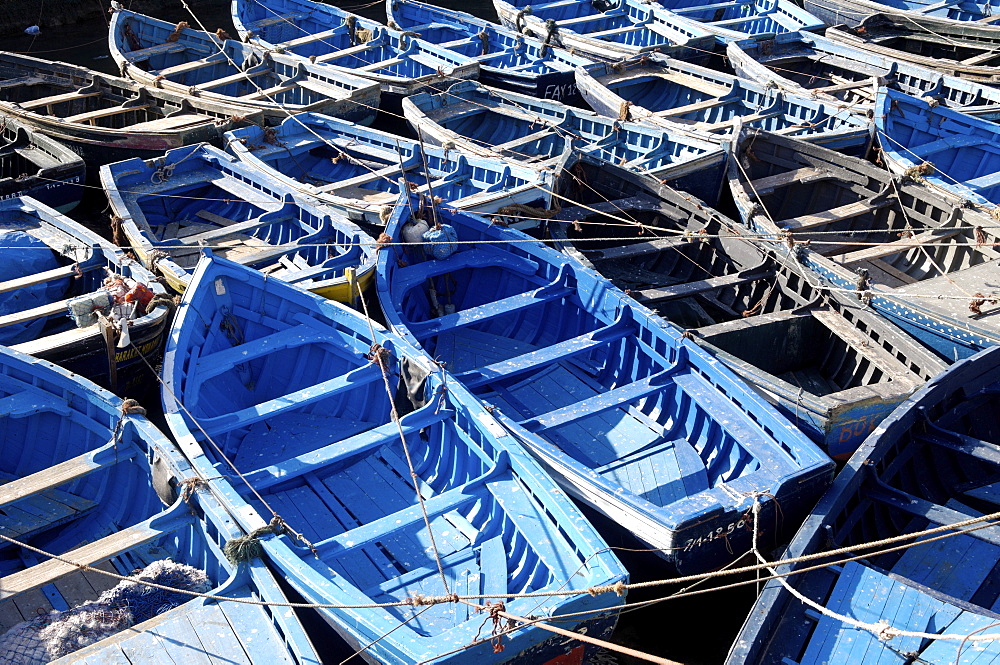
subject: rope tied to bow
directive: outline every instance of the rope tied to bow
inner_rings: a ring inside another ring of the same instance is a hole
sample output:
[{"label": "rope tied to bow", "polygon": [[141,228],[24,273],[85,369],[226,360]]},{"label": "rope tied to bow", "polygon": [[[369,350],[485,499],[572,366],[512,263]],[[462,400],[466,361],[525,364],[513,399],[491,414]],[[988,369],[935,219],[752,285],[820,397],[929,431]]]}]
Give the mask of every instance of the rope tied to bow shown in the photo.
[{"label": "rope tied to bow", "polygon": [[260,537],[269,534],[280,535],[286,531],[284,520],[278,516],[274,516],[268,525],[253,530],[250,534],[234,538],[226,542],[223,552],[227,560],[235,565],[253,560],[263,555],[263,547],[260,541]]}]

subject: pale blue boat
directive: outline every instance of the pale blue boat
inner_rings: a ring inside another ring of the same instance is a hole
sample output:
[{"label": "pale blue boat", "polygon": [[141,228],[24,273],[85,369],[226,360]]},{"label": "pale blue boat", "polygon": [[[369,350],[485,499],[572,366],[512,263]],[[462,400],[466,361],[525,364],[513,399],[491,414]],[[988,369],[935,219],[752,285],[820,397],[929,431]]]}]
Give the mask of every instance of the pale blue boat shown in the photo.
[{"label": "pale blue boat", "polygon": [[1000,201],[1000,125],[935,104],[932,100],[918,98],[886,88],[880,88],[875,105],[875,123],[886,166],[895,173],[916,178],[968,201],[986,208],[995,208]]},{"label": "pale blue boat", "polygon": [[541,100],[511,92],[491,89],[473,81],[457,83],[441,93],[415,95],[403,101],[403,113],[409,123],[425,140],[440,145],[454,146],[468,153],[511,160],[540,169],[559,169],[572,162],[574,153],[587,155],[665,181],[711,204],[718,200],[725,163],[724,151],[717,142],[645,123],[619,120],[553,101]]},{"label": "pale blue boat", "polygon": [[[195,473],[176,447],[147,420],[142,409],[63,369],[5,348],[0,348],[0,421],[4,434],[0,447],[0,653],[13,662],[107,663],[224,662],[263,665],[319,665],[319,660],[296,615],[287,607],[266,607],[266,603],[288,603],[271,572],[260,561],[232,564],[222,555],[224,545],[242,534],[218,502],[197,481]],[[161,583],[171,588],[199,592],[199,596],[147,587],[122,588],[121,579],[104,573]],[[61,559],[52,559],[17,544],[24,542]]]},{"label": "pale blue boat", "polygon": [[717,44],[715,35],[703,27],[669,12],[656,3],[647,3],[640,0],[621,0],[615,5],[603,2],[594,3],[587,0],[564,0],[535,4],[520,0],[513,2],[494,0],[494,7],[501,23],[519,33],[527,32],[542,42],[569,50],[589,58],[613,62],[624,58],[651,52],[662,52],[682,59],[707,62]]},{"label": "pale blue boat", "polygon": [[462,150],[445,148],[319,114],[301,114],[283,121],[278,127],[264,129],[253,127],[226,135],[226,149],[260,176],[272,178],[289,188],[309,195],[339,211],[353,221],[382,227],[400,193],[401,177],[414,192],[445,198],[454,207],[496,215],[507,206],[527,205],[544,209],[548,207],[557,172],[553,169],[541,170],[500,158],[470,154]]},{"label": "pale blue boat", "polygon": [[[567,493],[600,513],[637,540],[636,547],[651,548],[679,575],[700,573],[729,564],[748,550],[751,536],[746,515],[756,496],[761,500],[762,542],[778,543],[831,481],[833,462],[802,433],[707,352],[589,268],[518,231],[490,224],[485,218],[440,206],[415,218],[416,206],[401,202],[385,230],[394,244],[380,251],[377,286],[385,317],[391,327],[445,368],[489,407],[511,435],[525,444]],[[409,242],[423,228],[426,242]]]},{"label": "pale blue boat", "polygon": [[289,54],[301,59],[329,66],[346,73],[376,81],[381,87],[384,103],[396,108],[401,98],[428,89],[438,89],[456,80],[474,78],[479,75],[479,62],[467,56],[425,41],[417,34],[390,29],[383,24],[360,16],[326,3],[305,0],[232,0],[233,22],[241,38],[266,49]]},{"label": "pale blue boat", "polygon": [[615,593],[587,593],[592,587],[627,581],[626,571],[573,504],[471,395],[417,351],[358,313],[227,260],[207,255],[199,264],[176,317],[164,364],[164,408],[167,422],[182,447],[244,529],[256,530],[280,515],[282,528],[259,536],[265,559],[307,602],[325,604],[317,610],[326,622],[369,660],[383,663],[580,662],[594,647],[516,621],[510,633],[494,635],[486,603],[502,602],[509,614],[559,622],[560,627],[603,639],[611,633],[624,599]]},{"label": "pale blue boat", "polygon": [[386,0],[386,12],[391,24],[403,30],[417,32],[423,39],[480,62],[479,80],[485,85],[501,88],[544,99],[550,99],[569,103],[577,100],[575,68],[592,64],[588,59],[464,12],[447,9],[415,0]]},{"label": "pale blue boat", "polygon": [[109,29],[109,47],[111,55],[124,75],[142,84],[189,96],[230,104],[238,114],[241,107],[261,112],[268,124],[275,124],[286,117],[301,112],[322,112],[366,124],[375,119],[382,93],[376,83],[341,70],[324,67],[295,56],[269,51],[222,36],[190,28],[186,22],[175,24],[124,9],[116,9],[111,15]]},{"label": "pale blue boat", "polygon": [[737,117],[742,127],[753,127],[809,141],[850,154],[865,156],[871,144],[873,128],[869,119],[838,102],[813,99],[806,94],[802,95],[656,54],[649,54],[638,58],[613,64],[599,63],[577,70],[578,87],[590,107],[604,116],[634,120],[678,132],[688,132],[722,142],[732,141]]}]

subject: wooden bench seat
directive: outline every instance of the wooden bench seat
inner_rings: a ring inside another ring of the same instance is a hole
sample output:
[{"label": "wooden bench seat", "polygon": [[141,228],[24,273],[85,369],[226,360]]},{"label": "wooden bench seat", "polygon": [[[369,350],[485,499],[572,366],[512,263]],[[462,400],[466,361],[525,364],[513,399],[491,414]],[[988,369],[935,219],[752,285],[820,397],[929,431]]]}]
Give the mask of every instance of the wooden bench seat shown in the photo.
[{"label": "wooden bench seat", "polygon": [[150,108],[154,104],[148,103],[134,106],[122,106],[100,109],[62,118],[67,122],[90,122],[102,118],[132,111],[139,111]]},{"label": "wooden bench seat", "polygon": [[57,104],[74,101],[75,100],[101,96],[104,93],[100,91],[91,91],[87,92],[77,91],[73,91],[28,101],[20,102],[19,105],[22,109],[28,110],[32,110],[44,107],[50,107]]}]

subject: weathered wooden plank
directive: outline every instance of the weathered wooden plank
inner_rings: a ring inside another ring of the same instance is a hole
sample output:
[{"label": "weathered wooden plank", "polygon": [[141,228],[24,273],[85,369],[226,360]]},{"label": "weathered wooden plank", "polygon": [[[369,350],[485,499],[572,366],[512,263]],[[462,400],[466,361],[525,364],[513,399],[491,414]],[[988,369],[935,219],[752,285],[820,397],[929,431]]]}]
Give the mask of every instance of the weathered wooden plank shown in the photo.
[{"label": "weathered wooden plank", "polygon": [[[72,264],[48,270],[23,276],[0,282],[0,293],[12,291],[31,286],[48,282],[67,277],[71,277],[76,274],[77,268],[76,264]],[[92,265],[87,267],[84,272],[88,272],[104,266]]]},{"label": "weathered wooden plank", "polygon": [[645,242],[619,246],[605,249],[583,250],[586,256],[594,261],[601,260],[615,260],[635,258],[671,249],[678,250],[693,245],[698,240],[689,236],[678,235]]},{"label": "weathered wooden plank", "polygon": [[203,68],[217,64],[227,62],[227,57],[223,53],[218,53],[203,59],[193,60],[166,67],[154,73],[165,78],[169,78],[179,74]]},{"label": "weathered wooden plank", "polygon": [[887,196],[878,195],[860,201],[836,207],[831,209],[775,222],[778,227],[794,231],[806,230],[827,225],[834,222],[863,215],[889,205],[895,200]]},{"label": "weathered wooden plank", "polygon": [[123,113],[147,109],[153,106],[152,103],[126,107],[124,106],[110,107],[86,112],[71,116],[64,117],[65,122],[85,122]]},{"label": "weathered wooden plank", "polygon": [[823,179],[835,177],[833,173],[825,169],[810,167],[804,167],[753,180],[748,183],[750,192],[759,196],[773,192],[773,190],[793,184],[798,184],[812,182]]},{"label": "weathered wooden plank", "polygon": [[54,302],[1,316],[0,317],[0,328],[22,324],[41,318],[62,314],[66,314],[68,306],[69,299]]},{"label": "weathered wooden plank", "polygon": [[129,132],[167,131],[189,126],[203,124],[214,120],[209,116],[193,113],[186,113],[133,124],[128,127]]},{"label": "weathered wooden plank", "polygon": [[949,229],[932,229],[907,238],[902,238],[893,242],[885,243],[852,252],[843,256],[837,261],[844,264],[850,264],[888,256],[917,247],[921,245],[952,237],[960,233],[962,229],[951,228]]},{"label": "weathered wooden plank", "polygon": [[0,485],[0,507],[4,507],[8,504],[45,491],[85,476],[98,470],[132,458],[139,452],[133,445],[119,450],[110,442],[96,450],[92,451],[34,473]]},{"label": "weathered wooden plank", "polygon": [[[163,513],[144,523],[131,527],[88,544],[64,554],[63,558],[82,564],[91,564],[106,560],[123,552],[161,537],[169,527],[177,527],[193,520],[191,515],[178,512],[178,516],[172,516],[167,513]],[[64,575],[77,571],[79,567],[53,559],[27,569],[0,578],[0,601],[10,598],[53,582]],[[152,526],[158,522],[162,527]]]},{"label": "weathered wooden plank", "polygon": [[80,99],[100,96],[104,93],[97,91],[84,92],[78,91],[73,91],[32,100],[20,102],[19,105],[22,109],[31,110]]}]

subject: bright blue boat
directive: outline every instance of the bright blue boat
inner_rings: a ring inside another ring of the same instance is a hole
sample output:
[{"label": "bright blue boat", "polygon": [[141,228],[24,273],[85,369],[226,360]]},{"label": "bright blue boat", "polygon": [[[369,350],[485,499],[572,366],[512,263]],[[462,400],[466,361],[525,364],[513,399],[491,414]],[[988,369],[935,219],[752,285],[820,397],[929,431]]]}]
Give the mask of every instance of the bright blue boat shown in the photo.
[{"label": "bright blue boat", "polygon": [[686,20],[694,22],[717,37],[722,42],[744,41],[749,39],[764,40],[783,34],[822,29],[826,23],[791,0],[726,0],[706,3],[699,0],[656,0],[657,4]]},{"label": "bright blue boat", "polygon": [[[996,513],[1000,507],[997,414],[1000,389],[1000,348],[995,347],[960,363],[935,379],[902,405],[868,438],[803,525],[783,557],[790,559],[827,552],[837,552],[810,561],[775,565],[777,572],[789,577],[769,580],[728,656],[727,664],[915,663],[983,665],[1000,661],[1000,640],[977,639],[998,635],[1000,598],[994,572],[1000,561],[1000,533],[993,520],[974,522],[961,529],[946,526]],[[927,536],[916,535],[942,526],[947,528]],[[874,542],[903,537],[877,546]],[[789,588],[809,600],[805,604]],[[864,626],[846,622],[844,616]]]},{"label": "bright blue boat", "polygon": [[[273,576],[260,561],[232,565],[221,553],[227,541],[242,535],[214,498],[196,483],[192,469],[175,446],[146,420],[143,410],[58,367],[0,347],[0,419],[4,433],[0,451],[0,651],[9,662],[57,662],[150,663],[223,661],[263,665],[318,665],[319,660],[295,615],[287,609],[225,601],[230,598],[259,602],[288,603]],[[63,558],[57,561],[18,545],[23,543]],[[136,580],[164,584],[178,592],[136,584]],[[208,595],[199,597],[184,594],[184,590]]]},{"label": "bright blue boat", "polygon": [[718,199],[725,162],[724,152],[717,143],[691,135],[638,122],[622,121],[559,103],[487,88],[475,82],[461,82],[438,94],[418,94],[403,101],[403,111],[408,122],[424,139],[439,145],[455,146],[472,154],[509,159],[544,169],[563,168],[576,152],[666,181],[711,203]]},{"label": "bright blue boat", "polygon": [[501,602],[510,614],[556,620],[562,628],[605,638],[614,627],[623,598],[612,592],[590,595],[588,588],[625,581],[626,571],[570,501],[470,394],[409,346],[353,311],[221,258],[207,256],[199,265],[176,317],[164,364],[164,404],[167,421],[183,448],[245,530],[263,528],[276,513],[288,528],[259,540],[267,559],[308,602],[334,605],[318,610],[324,619],[367,659],[381,663],[546,662],[560,657],[583,663],[584,645],[515,620],[512,632],[500,635],[490,630],[487,603]]},{"label": "bright blue boat", "polygon": [[370,123],[376,115],[381,97],[380,87],[372,81],[286,54],[269,51],[222,36],[192,29],[184,21],[174,24],[124,9],[116,9],[111,15],[109,30],[109,50],[123,74],[142,84],[182,94],[234,105],[237,113],[242,106],[262,112],[268,124],[275,124],[289,115],[304,111],[321,112],[365,124]]},{"label": "bright blue boat", "polygon": [[650,52],[662,52],[682,59],[707,62],[717,44],[715,35],[698,24],[685,20],[654,3],[647,3],[640,0],[621,0],[615,5],[603,2],[594,3],[587,0],[563,0],[535,4],[522,0],[494,0],[494,7],[501,23],[519,33],[527,33],[547,44],[561,47],[592,59],[614,62],[623,58]]},{"label": "bright blue boat", "polygon": [[729,43],[726,53],[732,68],[739,76],[798,94],[847,104],[857,112],[866,111],[873,106],[877,81],[882,81],[888,86],[910,95],[934,100],[940,104],[965,113],[993,120],[1000,119],[1000,89],[948,74],[895,57],[838,41],[814,33],[800,32],[779,36],[772,42],[755,42]]},{"label": "bright blue boat", "polygon": [[233,22],[242,38],[269,50],[276,50],[376,81],[381,86],[384,103],[397,107],[401,98],[424,90],[440,88],[459,79],[477,78],[480,64],[470,57],[429,43],[408,32],[391,30],[381,23],[356,15],[328,4],[311,0],[232,0]]},{"label": "bright blue boat", "polygon": [[124,251],[76,222],[31,198],[0,200],[0,344],[58,364],[121,394],[134,391],[149,379],[150,368],[159,358],[172,302],[151,272],[125,255]]},{"label": "bright blue boat", "polygon": [[930,100],[913,97],[887,88],[880,88],[875,106],[875,121],[883,156],[887,167],[895,173],[917,177],[931,185],[952,193],[968,201],[989,208],[994,208],[1000,201],[1000,125],[981,118],[972,117],[934,103]]},{"label": "bright blue boat", "polygon": [[[601,513],[663,557],[680,575],[711,570],[732,562],[748,550],[750,535],[745,515],[754,495],[761,494],[767,542],[776,543],[829,484],[833,462],[799,431],[706,352],[593,271],[517,231],[495,225],[481,217],[440,207],[414,219],[415,205],[398,204],[386,231],[396,244],[381,251],[376,286],[389,325],[440,363],[487,405],[516,439],[522,440],[568,493]],[[400,242],[424,229],[428,244]],[[434,235],[452,240],[433,243]]]},{"label": "bright blue boat", "polygon": [[730,190],[744,223],[774,246],[779,239],[788,258],[802,265],[829,285],[852,292],[950,362],[1000,342],[1000,292],[995,281],[1000,257],[995,219],[981,210],[969,207],[967,201],[908,178],[900,178],[871,163],[801,141],[762,132],[746,131],[733,143],[729,171]]},{"label": "bright blue boat", "polygon": [[575,78],[575,68],[591,64],[590,60],[466,13],[440,7],[415,0],[386,0],[386,11],[391,24],[403,30],[417,32],[420,38],[476,60],[480,63],[479,80],[485,85],[509,90],[536,97],[569,103],[578,99]]},{"label": "bright blue boat", "polygon": [[626,118],[676,131],[684,131],[722,141],[732,140],[736,117],[742,125],[796,137],[848,153],[863,155],[869,150],[872,136],[872,122],[837,102],[824,102],[657,54],[649,54],[636,59],[612,64],[600,63],[578,70],[577,77],[581,94],[594,111],[612,118]]},{"label": "bright blue boat", "polygon": [[287,188],[308,194],[339,211],[352,220],[382,227],[400,193],[400,178],[405,178],[411,191],[443,198],[457,208],[493,214],[509,206],[520,204],[544,209],[548,207],[556,175],[555,169],[541,170],[499,158],[475,155],[414,140],[319,114],[300,114],[273,128],[252,127],[226,135],[227,150],[259,174],[282,182]]},{"label": "bright blue boat", "polygon": [[260,270],[265,274],[327,297],[349,302],[374,279],[374,240],[356,225],[309,197],[296,195],[293,184],[275,180],[212,145],[203,144],[170,150],[160,158],[145,161],[135,158],[101,167],[101,180],[122,235],[146,264],[155,265],[173,290],[184,291],[204,246],[210,246],[221,256]]}]

